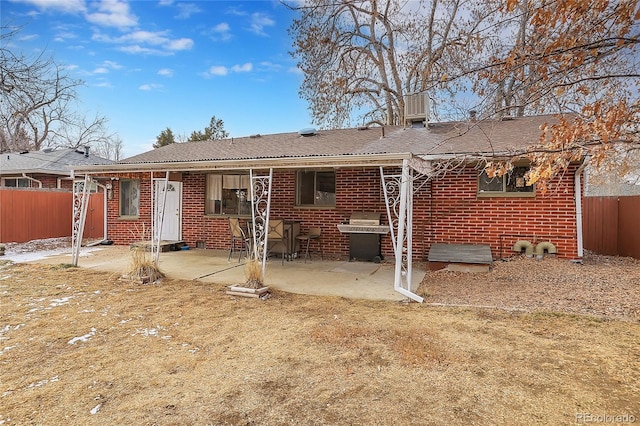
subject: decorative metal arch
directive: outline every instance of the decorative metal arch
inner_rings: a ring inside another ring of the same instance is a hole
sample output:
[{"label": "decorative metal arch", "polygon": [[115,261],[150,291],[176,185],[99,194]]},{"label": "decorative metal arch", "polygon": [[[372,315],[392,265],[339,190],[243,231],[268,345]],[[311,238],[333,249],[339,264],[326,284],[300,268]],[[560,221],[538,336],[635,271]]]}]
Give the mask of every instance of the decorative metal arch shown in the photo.
[{"label": "decorative metal arch", "polygon": [[412,263],[413,209],[414,181],[413,170],[418,171],[422,176],[432,177],[430,162],[414,157],[409,160],[403,160],[401,174],[385,174],[384,168],[380,166],[381,181],[384,193],[387,214],[396,262],[394,280],[394,290],[418,302],[423,302],[423,298],[412,292]]},{"label": "decorative metal arch", "polygon": [[82,243],[84,227],[85,224],[90,194],[90,188],[93,181],[89,175],[85,175],[84,181],[73,181],[73,209],[72,232],[72,265],[77,266]]},{"label": "decorative metal arch", "polygon": [[252,258],[259,260],[262,266],[262,279],[264,279],[266,270],[266,259],[268,252],[268,231],[267,233],[270,212],[271,194],[273,169],[269,169],[269,174],[265,176],[254,176],[252,168],[250,171],[251,193],[250,193],[252,209],[252,239]]}]

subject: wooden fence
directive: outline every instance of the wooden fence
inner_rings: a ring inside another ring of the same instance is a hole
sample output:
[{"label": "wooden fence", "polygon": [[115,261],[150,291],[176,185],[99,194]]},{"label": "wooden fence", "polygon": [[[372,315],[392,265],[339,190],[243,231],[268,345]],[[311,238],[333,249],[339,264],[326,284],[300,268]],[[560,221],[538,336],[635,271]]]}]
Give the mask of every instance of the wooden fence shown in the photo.
[{"label": "wooden fence", "polygon": [[629,256],[640,259],[640,222],[637,218],[640,214],[640,196],[627,196],[623,197],[584,197],[583,224],[584,248],[599,254]]},{"label": "wooden fence", "polygon": [[[72,233],[72,226],[73,194],[67,191],[0,188],[0,242],[23,242],[40,239],[63,237],[70,237]],[[83,236],[84,238],[97,239],[104,237],[104,193],[91,194]]]}]

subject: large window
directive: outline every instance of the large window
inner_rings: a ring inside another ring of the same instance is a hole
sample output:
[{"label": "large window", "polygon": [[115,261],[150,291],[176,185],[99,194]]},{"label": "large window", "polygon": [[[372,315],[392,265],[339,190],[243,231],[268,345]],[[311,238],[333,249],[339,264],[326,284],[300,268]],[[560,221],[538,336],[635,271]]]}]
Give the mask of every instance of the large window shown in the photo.
[{"label": "large window", "polygon": [[10,187],[27,188],[31,186],[30,184],[30,180],[25,178],[2,178],[2,186],[6,187]]},{"label": "large window", "polygon": [[496,176],[492,178],[487,175],[486,171],[482,171],[479,176],[478,185],[478,191],[479,195],[491,195],[534,196],[534,185],[527,185],[525,175],[530,168],[526,167],[514,167],[512,171],[500,177]]},{"label": "large window", "polygon": [[297,173],[296,204],[302,206],[335,206],[336,195],[335,192],[335,171],[318,170],[320,171],[300,171]]},{"label": "large window", "polygon": [[139,216],[139,202],[140,184],[139,180],[122,179],[119,184],[120,186],[120,191],[119,195],[120,199],[120,216]]},{"label": "large window", "polygon": [[247,216],[251,214],[250,185],[250,176],[246,174],[208,174],[206,181],[206,195],[205,214],[217,214],[238,215]]}]

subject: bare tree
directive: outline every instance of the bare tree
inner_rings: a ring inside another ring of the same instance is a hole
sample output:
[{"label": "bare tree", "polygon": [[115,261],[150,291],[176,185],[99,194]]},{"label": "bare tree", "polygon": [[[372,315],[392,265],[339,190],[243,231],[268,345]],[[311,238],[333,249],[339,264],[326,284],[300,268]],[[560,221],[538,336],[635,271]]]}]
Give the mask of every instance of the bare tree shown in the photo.
[{"label": "bare tree", "polygon": [[84,145],[99,144],[113,136],[108,134],[106,127],[106,118],[96,115],[92,122],[76,112],[77,88],[84,82],[72,78],[49,56],[42,54],[32,57],[12,51],[10,41],[20,30],[2,26],[0,34],[0,92],[2,96],[0,100],[0,151],[37,150],[47,146],[54,147],[60,146],[73,147]]},{"label": "bare tree", "polygon": [[[495,52],[476,73],[478,93],[497,100],[498,111],[509,111],[518,115],[543,112],[564,113],[557,121],[543,128],[539,142],[522,153],[532,161],[533,167],[528,177],[530,182],[544,182],[565,169],[570,163],[589,156],[593,165],[597,166],[604,162],[611,162],[610,155],[627,158],[626,152],[640,150],[639,126],[640,120],[640,59],[636,53],[640,39],[640,9],[638,0],[620,2],[602,0],[549,0],[531,3],[527,1],[509,0],[499,16],[503,25],[517,28],[515,40],[511,45],[503,44],[504,50]],[[496,93],[489,93],[486,88],[497,88]]]},{"label": "bare tree", "polygon": [[300,7],[291,7],[300,11],[300,17],[294,21],[289,31],[294,41],[294,50],[290,53],[298,59],[298,66],[304,74],[300,95],[308,101],[315,122],[325,127],[340,127],[350,124],[354,112],[360,111],[363,121],[395,124],[404,123],[404,95],[444,87],[448,75],[461,63],[462,51],[476,47],[482,40],[470,36],[486,15],[490,3],[455,0],[444,2],[439,1],[401,2],[393,0],[376,0],[360,1],[310,0]]}]

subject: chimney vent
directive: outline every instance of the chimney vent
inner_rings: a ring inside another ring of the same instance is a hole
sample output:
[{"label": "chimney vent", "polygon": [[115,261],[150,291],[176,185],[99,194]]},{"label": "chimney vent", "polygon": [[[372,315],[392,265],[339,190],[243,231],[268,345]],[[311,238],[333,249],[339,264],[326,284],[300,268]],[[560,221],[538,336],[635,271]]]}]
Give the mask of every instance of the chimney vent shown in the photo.
[{"label": "chimney vent", "polygon": [[472,121],[476,121],[477,119],[477,111],[475,110],[470,110],[469,112],[470,120]]},{"label": "chimney vent", "polygon": [[84,148],[85,148],[84,153],[85,158],[88,158],[89,157],[89,153],[90,147],[89,145],[85,145]]}]

